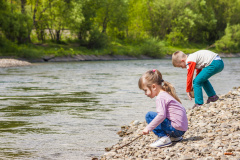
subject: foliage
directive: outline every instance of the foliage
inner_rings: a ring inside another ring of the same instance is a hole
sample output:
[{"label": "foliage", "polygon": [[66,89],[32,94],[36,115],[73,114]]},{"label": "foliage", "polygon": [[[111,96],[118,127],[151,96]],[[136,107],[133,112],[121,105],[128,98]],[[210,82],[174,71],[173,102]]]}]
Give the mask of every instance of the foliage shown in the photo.
[{"label": "foliage", "polygon": [[216,49],[219,51],[231,53],[240,52],[240,24],[236,24],[238,25],[232,25],[231,27],[229,24],[225,30],[225,34],[220,40],[216,41],[215,46],[216,44]]},{"label": "foliage", "polygon": [[94,29],[90,31],[90,36],[88,41],[87,46],[89,49],[95,49],[93,48],[97,49],[105,47],[107,47],[108,43],[108,37],[105,33],[101,33],[98,29]]},{"label": "foliage", "polygon": [[9,41],[9,40],[2,37],[0,37],[0,56],[11,57],[19,57],[23,58],[32,59],[40,58],[42,55],[42,50],[31,45],[17,45],[16,43]]},{"label": "foliage", "polygon": [[204,43],[207,42],[211,42],[211,41],[209,36],[212,31],[216,29],[216,24],[217,20],[215,18],[213,10],[210,6],[208,6],[205,0],[195,0],[197,1],[192,1],[183,6],[181,5],[180,7],[178,16],[172,20],[172,23],[173,27],[171,32],[167,37],[169,42],[173,44],[187,43],[190,42],[200,42]]},{"label": "foliage", "polygon": [[150,28],[150,24],[148,11],[147,6],[147,1],[145,0],[129,0],[128,9],[128,18],[126,32],[126,41],[136,41],[136,42],[142,39],[149,38],[148,31]]},{"label": "foliage", "polygon": [[151,57],[160,58],[164,56],[166,51],[164,42],[157,40],[159,39],[153,38],[152,39],[148,39],[143,42],[141,46],[140,44],[139,51],[140,49],[140,55],[145,55]]},{"label": "foliage", "polygon": [[0,36],[0,55],[3,56],[11,56],[12,53],[16,53],[17,51],[17,45],[14,43],[5,38]]},{"label": "foliage", "polygon": [[[15,54],[19,56],[32,56],[26,54],[28,46],[31,51],[37,49],[28,43],[45,43],[49,44],[54,43],[58,45],[58,50],[50,49],[44,52],[47,54],[62,55],[71,55],[88,53],[91,54],[121,54],[138,56],[143,54],[155,57],[161,57],[161,53],[169,53],[169,50],[182,46],[196,44],[203,44],[208,46],[216,42],[218,51],[231,52],[237,52],[239,47],[238,42],[238,26],[240,23],[240,0],[156,0],[13,0],[9,1],[5,0],[0,0],[0,40],[1,51],[5,50],[6,54]],[[73,48],[73,50],[60,46],[64,44],[67,46],[70,40],[75,43],[85,51]],[[18,51],[25,54],[17,54]],[[38,53],[41,55],[40,51],[32,54]]]},{"label": "foliage", "polygon": [[136,43],[135,41],[129,42],[128,43],[121,41],[116,41],[111,43],[108,48],[108,52],[107,54],[111,53],[111,55],[126,55],[140,57],[138,56],[145,55],[151,57],[158,58],[162,58],[166,53],[166,47],[164,42],[159,40],[155,38],[149,38],[151,39],[146,39],[142,41],[141,40]]},{"label": "foliage", "polygon": [[26,43],[29,39],[28,40],[32,27],[32,23],[31,18],[27,15],[19,13],[12,13],[9,11],[9,7],[8,4],[3,2],[3,4],[1,4],[0,8],[2,8],[4,9],[0,11],[0,26],[1,30],[6,37],[8,39],[12,41],[13,42],[17,41],[19,44]]}]

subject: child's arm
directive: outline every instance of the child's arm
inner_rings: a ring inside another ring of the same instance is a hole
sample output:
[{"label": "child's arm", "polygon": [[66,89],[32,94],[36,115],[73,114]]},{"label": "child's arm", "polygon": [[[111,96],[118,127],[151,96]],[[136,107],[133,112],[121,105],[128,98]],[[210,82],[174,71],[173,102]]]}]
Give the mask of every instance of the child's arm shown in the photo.
[{"label": "child's arm", "polygon": [[192,84],[194,72],[196,64],[196,63],[191,61],[187,63],[187,72],[188,70],[187,76],[187,80],[186,91],[189,98],[191,101],[192,96],[190,92],[191,92],[192,88]]},{"label": "child's arm", "polygon": [[143,135],[149,134],[149,131],[146,127],[143,131]]},{"label": "child's arm", "polygon": [[168,102],[164,102],[167,100],[163,99],[158,99],[156,102],[156,108],[157,114],[155,118],[147,125],[143,131],[143,135],[144,134],[151,131],[157,127],[157,126],[163,122],[166,117],[166,103]]},{"label": "child's arm", "polygon": [[186,92],[190,92],[192,88],[192,84],[193,76],[196,64],[195,62],[188,62],[187,69],[188,73],[187,74],[187,83]]}]

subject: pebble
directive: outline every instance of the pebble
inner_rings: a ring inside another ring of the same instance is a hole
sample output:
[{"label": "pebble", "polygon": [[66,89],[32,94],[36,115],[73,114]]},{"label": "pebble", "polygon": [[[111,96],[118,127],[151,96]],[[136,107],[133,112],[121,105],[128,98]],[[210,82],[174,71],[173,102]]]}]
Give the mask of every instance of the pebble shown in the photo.
[{"label": "pebble", "polygon": [[147,124],[146,122],[141,122],[137,120],[132,121],[130,125],[122,126],[120,131],[117,133],[123,138],[118,143],[110,147],[106,147],[106,153],[100,157],[101,160],[120,159],[157,159],[155,160],[166,159],[193,160],[197,159],[202,160],[223,159],[235,159],[239,160],[240,154],[240,87],[234,87],[234,89],[225,95],[220,96],[220,100],[216,102],[204,105],[197,108],[187,110],[187,114],[189,122],[189,128],[183,137],[183,141],[179,142],[165,148],[149,148],[148,145],[156,141],[157,137],[152,133],[145,135],[124,147],[115,151],[120,146],[122,146],[130,142],[134,139],[139,136]]}]

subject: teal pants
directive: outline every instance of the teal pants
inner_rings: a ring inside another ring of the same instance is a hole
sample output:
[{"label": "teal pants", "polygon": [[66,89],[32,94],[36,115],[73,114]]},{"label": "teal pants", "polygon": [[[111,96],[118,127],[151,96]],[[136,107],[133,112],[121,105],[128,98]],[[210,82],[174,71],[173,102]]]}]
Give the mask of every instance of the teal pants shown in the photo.
[{"label": "teal pants", "polygon": [[204,103],[203,99],[202,86],[205,91],[208,97],[210,97],[216,95],[216,94],[211,84],[208,79],[212,76],[222,71],[224,67],[224,64],[222,60],[213,60],[211,64],[205,68],[203,68],[201,72],[197,75],[193,82],[194,93],[195,99],[195,103],[198,104],[202,104]]}]

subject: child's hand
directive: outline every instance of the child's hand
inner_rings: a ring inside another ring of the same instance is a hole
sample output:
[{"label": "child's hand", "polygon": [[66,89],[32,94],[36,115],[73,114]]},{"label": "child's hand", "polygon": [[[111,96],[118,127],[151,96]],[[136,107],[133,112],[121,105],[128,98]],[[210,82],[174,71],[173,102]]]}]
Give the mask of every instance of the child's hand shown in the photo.
[{"label": "child's hand", "polygon": [[149,134],[149,131],[146,127],[143,131],[143,135],[145,135]]},{"label": "child's hand", "polygon": [[187,92],[187,96],[188,95],[190,102],[192,99],[192,97],[191,92]]}]

